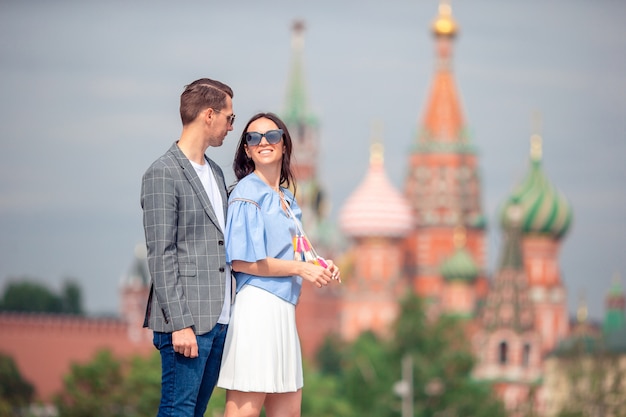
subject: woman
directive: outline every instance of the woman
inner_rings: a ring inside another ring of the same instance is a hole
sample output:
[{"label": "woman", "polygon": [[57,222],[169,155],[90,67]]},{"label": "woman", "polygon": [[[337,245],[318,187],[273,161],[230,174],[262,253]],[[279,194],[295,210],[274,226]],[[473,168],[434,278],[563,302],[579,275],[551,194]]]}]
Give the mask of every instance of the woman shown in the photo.
[{"label": "woman", "polygon": [[295,308],[300,294],[303,278],[319,287],[325,286],[332,280],[340,280],[339,269],[329,260],[326,268],[316,264],[294,260],[293,238],[297,233],[301,213],[294,196],[288,188],[296,185],[290,164],[292,142],[286,126],[274,113],[259,113],[251,118],[244,129],[235,156],[233,167],[238,181],[230,195],[226,227],[226,252],[237,282],[237,293],[228,330],[218,385],[227,390],[225,417],[258,416],[264,406],[267,417],[300,416],[303,381],[301,351],[295,320]]}]

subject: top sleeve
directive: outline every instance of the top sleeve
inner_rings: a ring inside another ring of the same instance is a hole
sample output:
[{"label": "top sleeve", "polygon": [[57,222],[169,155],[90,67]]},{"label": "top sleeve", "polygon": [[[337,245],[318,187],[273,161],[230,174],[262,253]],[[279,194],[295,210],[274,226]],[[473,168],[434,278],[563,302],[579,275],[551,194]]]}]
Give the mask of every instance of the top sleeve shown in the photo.
[{"label": "top sleeve", "polygon": [[248,262],[255,262],[267,258],[266,240],[264,223],[259,204],[251,200],[235,198],[229,203],[226,226],[226,252],[227,262],[231,264],[233,260],[238,260]]}]

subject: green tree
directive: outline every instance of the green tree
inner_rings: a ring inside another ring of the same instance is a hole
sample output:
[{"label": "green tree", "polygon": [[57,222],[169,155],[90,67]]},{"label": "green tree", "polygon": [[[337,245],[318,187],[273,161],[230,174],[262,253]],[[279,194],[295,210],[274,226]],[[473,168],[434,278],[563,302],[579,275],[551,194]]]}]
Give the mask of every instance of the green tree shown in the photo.
[{"label": "green tree", "polygon": [[125,374],[123,385],[123,390],[126,394],[123,399],[127,413],[126,416],[131,417],[154,416],[157,412],[160,400],[161,376],[161,370],[160,355],[156,350],[153,354],[146,358],[142,357],[135,357],[130,359],[130,365],[128,370]]},{"label": "green tree", "polygon": [[396,415],[399,408],[399,402],[392,389],[394,383],[400,379],[400,359],[391,356],[387,345],[372,332],[367,331],[361,334],[353,344],[345,351],[343,362],[343,372],[340,382],[346,398],[352,406],[354,416],[361,416],[382,417]]},{"label": "green tree", "polygon": [[34,389],[32,385],[22,377],[15,362],[12,357],[0,353],[0,417],[17,416],[21,415],[19,411],[31,403],[34,393]]},{"label": "green tree", "polygon": [[403,355],[410,355],[413,365],[413,387],[414,415],[422,417],[441,415],[451,415],[481,417],[506,416],[504,406],[499,400],[495,399],[490,385],[472,379],[471,374],[475,361],[465,330],[465,323],[456,318],[443,316],[435,320],[427,320],[424,313],[423,301],[414,294],[407,294],[401,302],[401,312],[394,326],[395,337],[390,341],[391,363],[398,364]]},{"label": "green tree", "polygon": [[65,281],[62,288],[61,295],[57,295],[46,286],[33,280],[23,279],[24,280],[15,281],[8,283],[0,300],[0,311],[29,312],[54,313],[79,314],[83,314],[82,299],[82,294],[79,286],[75,281],[69,280]]},{"label": "green tree", "polygon": [[39,283],[32,281],[19,281],[9,283],[5,289],[0,308],[4,311],[33,312],[39,312],[60,313],[62,309],[61,299],[45,286]]},{"label": "green tree", "polygon": [[84,315],[82,297],[82,292],[80,287],[75,281],[71,280],[66,280],[63,285],[61,293],[62,309],[63,313],[79,315]]},{"label": "green tree", "polygon": [[65,378],[63,391],[56,396],[54,401],[61,417],[92,417],[96,409],[98,417],[144,417],[156,415],[160,397],[160,356],[156,353],[147,358],[135,357],[123,360],[117,359],[107,350],[99,351],[93,360],[86,364],[73,364],[70,372]]},{"label": "green tree", "polygon": [[[97,353],[91,362],[84,364],[74,364],[64,383],[64,389],[55,398],[55,404],[61,417],[84,417],[97,415],[99,417],[152,417],[157,414],[161,392],[161,376],[160,355],[156,351],[148,357],[133,357],[125,359],[116,359],[107,349]],[[208,405],[205,417],[221,417],[224,411],[225,393],[224,389],[216,388]]]},{"label": "green tree", "polygon": [[315,356],[315,362],[319,371],[320,372],[327,375],[337,375],[341,373],[342,357],[342,352],[345,351],[347,344],[336,334],[327,335],[319,348]]},{"label": "green tree", "polygon": [[349,416],[353,414],[351,405],[346,397],[341,395],[342,391],[340,384],[340,380],[333,374],[326,374],[314,368],[305,361],[303,365],[304,369],[305,387],[303,391],[302,407],[301,408],[303,417],[330,417]]},{"label": "green tree", "polygon": [[[506,413],[501,402],[496,399],[489,385],[472,379],[471,372],[475,361],[465,333],[465,323],[453,318],[443,316],[436,320],[426,320],[421,298],[408,293],[401,301],[399,317],[392,327],[390,337],[382,339],[370,332],[363,332],[355,342],[347,345],[333,339],[327,340],[322,346],[317,356],[320,371],[327,379],[325,383],[336,388],[335,397],[347,403],[346,407],[336,409],[335,417],[373,416],[378,417],[398,417],[401,413],[401,400],[394,392],[394,385],[401,380],[401,370],[402,358],[408,355],[412,363],[413,387],[412,395],[414,416],[424,417],[449,415],[481,417],[504,417]],[[322,394],[312,393],[309,386],[305,395],[319,399]]]},{"label": "green tree", "polygon": [[124,396],[131,395],[120,390],[123,384],[122,363],[118,360],[108,351],[104,350],[97,353],[95,358],[92,362],[85,364],[72,364],[70,374],[64,378],[64,391],[54,399],[60,415],[64,417],[90,417],[94,415],[94,411],[98,409],[98,415],[102,417],[121,417],[127,415],[124,405]]}]

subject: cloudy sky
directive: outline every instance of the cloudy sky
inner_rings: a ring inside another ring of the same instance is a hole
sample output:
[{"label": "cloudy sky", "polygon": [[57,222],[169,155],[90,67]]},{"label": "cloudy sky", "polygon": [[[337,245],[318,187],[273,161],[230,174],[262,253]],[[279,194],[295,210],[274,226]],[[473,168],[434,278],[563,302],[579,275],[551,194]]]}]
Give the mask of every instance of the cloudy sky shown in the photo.
[{"label": "cloudy sky", "polygon": [[[387,174],[400,190],[407,171],[407,155],[419,125],[433,75],[434,47],[429,27],[437,12],[438,0],[371,0],[161,1],[111,2],[54,1],[0,1],[0,285],[18,277],[37,279],[56,290],[66,277],[77,279],[83,287],[86,307],[90,313],[117,312],[119,281],[132,263],[134,247],[143,242],[139,196],[141,176],[149,164],[169,147],[179,136],[178,99],[184,85],[205,75],[226,82],[235,90],[234,108],[239,120],[222,147],[208,152],[229,174],[235,142],[247,118],[258,110],[282,111],[291,56],[290,29],[293,19],[306,20],[304,55],[309,101],[320,121],[323,156],[319,166],[321,181],[331,197],[333,218],[366,172],[372,123],[382,123]],[[604,297],[616,273],[626,282],[626,25],[626,2],[618,0],[452,0],[452,9],[461,31],[455,44],[454,67],[467,125],[480,155],[484,209],[489,221],[489,269],[494,271],[501,237],[496,218],[497,208],[528,172],[532,115],[541,114],[545,173],[572,204],[576,219],[560,250],[562,276],[569,293],[570,311],[584,295],[594,318],[603,315]]]}]

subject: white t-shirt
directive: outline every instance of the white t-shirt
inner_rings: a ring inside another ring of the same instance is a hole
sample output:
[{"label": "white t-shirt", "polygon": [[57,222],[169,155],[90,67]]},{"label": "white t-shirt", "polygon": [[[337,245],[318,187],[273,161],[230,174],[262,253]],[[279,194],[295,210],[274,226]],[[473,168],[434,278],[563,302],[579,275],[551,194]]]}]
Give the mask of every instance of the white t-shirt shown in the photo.
[{"label": "white t-shirt", "polygon": [[[209,163],[205,161],[203,165],[190,161],[202,183],[217,217],[220,228],[225,231],[225,221],[224,214],[222,209],[223,201],[213,172],[210,168]],[[232,281],[230,267],[226,264],[226,279],[224,303],[220,316],[217,323],[225,324],[229,323],[231,303],[232,301]]]}]

